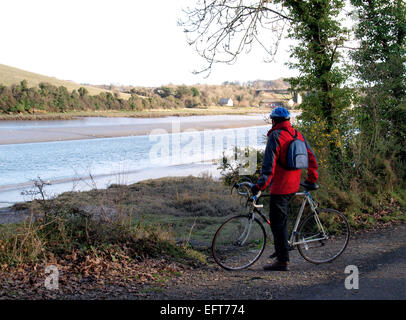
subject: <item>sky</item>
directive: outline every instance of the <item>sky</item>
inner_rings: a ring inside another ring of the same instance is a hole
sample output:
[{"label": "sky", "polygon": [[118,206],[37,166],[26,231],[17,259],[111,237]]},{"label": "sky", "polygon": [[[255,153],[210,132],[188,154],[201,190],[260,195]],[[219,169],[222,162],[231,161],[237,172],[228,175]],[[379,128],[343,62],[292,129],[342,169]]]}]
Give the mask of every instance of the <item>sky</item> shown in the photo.
[{"label": "sky", "polygon": [[240,56],[236,64],[232,65],[219,64],[215,65],[210,76],[206,78],[202,75],[195,75],[192,71],[200,68],[205,63],[188,43],[181,27],[177,26],[177,21],[182,15],[182,8],[193,6],[194,0],[155,0],[151,1],[131,0],[2,0],[0,6],[1,13],[0,26],[2,33],[2,47],[0,51],[0,63],[33,72],[79,83],[100,84],[115,84],[139,86],[157,86],[170,84],[185,84],[190,85],[199,83],[220,84],[225,81],[238,81],[243,82],[260,79],[269,80],[296,75],[295,71],[288,68],[285,64],[288,57],[288,42],[283,43],[273,63],[264,63],[265,52],[258,50],[248,55]]}]

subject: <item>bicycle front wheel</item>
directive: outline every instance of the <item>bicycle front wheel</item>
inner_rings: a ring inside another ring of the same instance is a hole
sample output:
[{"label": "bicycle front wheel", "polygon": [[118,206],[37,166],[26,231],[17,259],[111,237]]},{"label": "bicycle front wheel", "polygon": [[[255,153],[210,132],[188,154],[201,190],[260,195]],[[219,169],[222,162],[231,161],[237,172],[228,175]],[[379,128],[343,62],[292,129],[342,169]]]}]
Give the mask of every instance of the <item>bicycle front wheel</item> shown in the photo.
[{"label": "bicycle front wheel", "polygon": [[240,270],[248,267],[255,263],[263,253],[266,242],[266,233],[264,227],[256,218],[252,219],[248,216],[241,215],[232,217],[222,224],[214,236],[212,244],[212,253],[215,261],[223,268],[227,270]]},{"label": "bicycle front wheel", "polygon": [[331,209],[318,209],[317,214],[312,214],[305,219],[299,228],[297,237],[298,245],[298,249],[303,258],[312,263],[319,264],[333,261],[335,259],[343,253],[349,241],[350,231],[348,222],[344,215],[338,211]]}]

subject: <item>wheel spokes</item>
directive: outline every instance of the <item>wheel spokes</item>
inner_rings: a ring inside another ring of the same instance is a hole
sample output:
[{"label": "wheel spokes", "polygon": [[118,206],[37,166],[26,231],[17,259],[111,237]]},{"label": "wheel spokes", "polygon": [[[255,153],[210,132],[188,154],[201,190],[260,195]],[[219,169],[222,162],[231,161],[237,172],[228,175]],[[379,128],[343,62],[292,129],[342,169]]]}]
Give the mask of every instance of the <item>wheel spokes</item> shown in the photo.
[{"label": "wheel spokes", "polygon": [[251,219],[247,216],[237,216],[230,219],[223,224],[216,233],[213,241],[212,250],[213,256],[216,262],[225,269],[232,269],[236,270],[245,268],[254,263],[262,253],[265,245],[266,235],[262,225],[257,220]]}]

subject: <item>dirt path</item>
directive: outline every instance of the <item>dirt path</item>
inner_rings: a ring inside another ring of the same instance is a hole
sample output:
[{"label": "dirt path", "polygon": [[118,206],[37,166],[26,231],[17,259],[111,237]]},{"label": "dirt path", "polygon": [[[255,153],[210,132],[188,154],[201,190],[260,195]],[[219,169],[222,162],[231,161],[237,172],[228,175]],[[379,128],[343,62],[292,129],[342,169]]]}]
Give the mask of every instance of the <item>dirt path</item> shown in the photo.
[{"label": "dirt path", "polygon": [[[316,265],[306,262],[295,249],[291,255],[291,272],[266,272],[262,270],[262,265],[267,262],[271,247],[267,250],[259,262],[247,270],[236,272],[227,272],[214,265],[198,270],[189,270],[183,275],[160,285],[147,286],[139,292],[132,294],[123,294],[117,298],[130,299],[178,299],[182,300],[197,299],[304,299],[406,299],[406,224],[401,224],[382,230],[373,231],[352,236],[348,247],[342,256],[332,263],[324,265]],[[350,274],[343,273],[347,265],[356,265],[359,270],[359,289],[347,290],[344,285],[345,278]]]}]

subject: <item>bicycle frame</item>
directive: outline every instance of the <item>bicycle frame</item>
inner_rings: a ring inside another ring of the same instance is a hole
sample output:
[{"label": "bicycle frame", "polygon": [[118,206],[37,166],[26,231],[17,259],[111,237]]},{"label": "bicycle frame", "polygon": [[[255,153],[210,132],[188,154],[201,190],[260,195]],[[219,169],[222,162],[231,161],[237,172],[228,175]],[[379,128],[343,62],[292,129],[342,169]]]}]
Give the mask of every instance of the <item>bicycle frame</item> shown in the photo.
[{"label": "bicycle frame", "polygon": [[[271,221],[259,210],[265,205],[256,203],[261,197],[261,191],[253,197],[251,191],[252,183],[243,182],[234,185],[231,191],[235,188],[240,195],[246,197],[246,206],[249,206],[248,214],[240,214],[229,217],[217,230],[212,241],[212,253],[215,260],[220,266],[227,270],[240,270],[249,267],[261,257],[267,244],[267,233],[262,222],[271,225]],[[348,222],[344,215],[336,210],[330,209],[318,209],[319,204],[314,201],[306,185],[301,184],[305,191],[295,193],[293,197],[302,197],[300,205],[295,220],[291,219],[294,223],[289,240],[289,251],[297,248],[301,256],[309,262],[317,264],[333,261],[345,250],[349,239],[349,227]],[[327,245],[328,249],[324,259],[319,257],[319,249]],[[337,231],[333,226],[331,238],[328,234],[332,223],[339,226]],[[311,212],[305,214],[305,205],[309,205]],[[324,228],[321,222],[326,218]],[[332,239],[331,246],[326,240]],[[268,194],[262,196],[263,198],[272,196]],[[307,244],[318,242],[315,246]],[[335,250],[335,254],[331,254],[331,249]],[[316,258],[311,254],[316,253]],[[256,217],[257,213],[261,218]]]},{"label": "bicycle frame", "polygon": [[[304,191],[295,193],[294,196],[302,196],[303,198],[292,232],[288,241],[290,246],[294,246],[307,243],[329,239],[328,238],[318,216],[316,209],[319,206],[314,201],[311,195],[308,191]],[[313,212],[316,222],[322,234],[322,237],[312,238],[306,238],[296,242],[298,233],[297,230],[299,226],[302,217],[306,203],[308,203],[312,212]],[[264,207],[255,203],[261,196],[261,192],[259,192],[256,199],[252,200],[252,205],[249,212],[251,222],[255,217],[255,213],[258,213],[261,218],[269,225],[271,225],[270,220],[265,217],[259,208]],[[248,236],[251,223],[249,223],[248,229],[246,234]],[[264,195],[261,197],[270,197],[270,195]],[[243,233],[245,233],[245,229]]]}]

